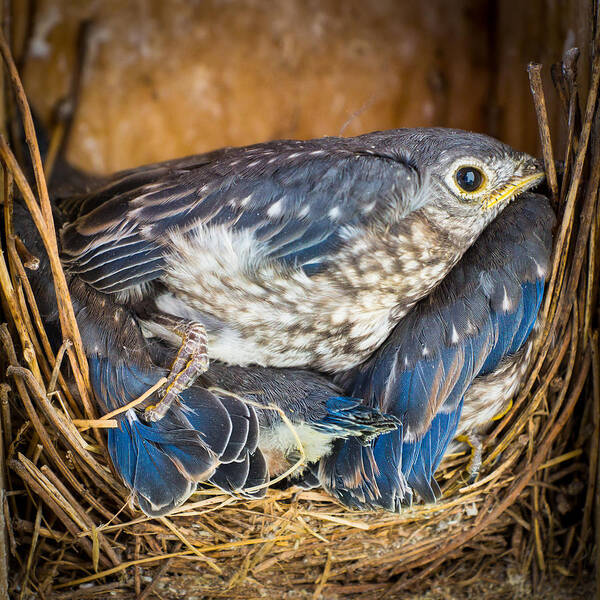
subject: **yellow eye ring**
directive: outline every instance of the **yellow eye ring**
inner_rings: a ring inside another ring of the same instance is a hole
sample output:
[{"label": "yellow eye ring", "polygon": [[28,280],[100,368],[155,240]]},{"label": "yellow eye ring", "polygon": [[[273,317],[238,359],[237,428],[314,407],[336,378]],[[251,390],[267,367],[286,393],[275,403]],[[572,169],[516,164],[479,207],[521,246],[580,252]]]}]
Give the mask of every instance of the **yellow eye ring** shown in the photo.
[{"label": "yellow eye ring", "polygon": [[461,191],[467,194],[473,194],[480,190],[486,183],[487,179],[483,171],[477,167],[473,166],[461,166],[456,171],[454,177],[456,184]]}]

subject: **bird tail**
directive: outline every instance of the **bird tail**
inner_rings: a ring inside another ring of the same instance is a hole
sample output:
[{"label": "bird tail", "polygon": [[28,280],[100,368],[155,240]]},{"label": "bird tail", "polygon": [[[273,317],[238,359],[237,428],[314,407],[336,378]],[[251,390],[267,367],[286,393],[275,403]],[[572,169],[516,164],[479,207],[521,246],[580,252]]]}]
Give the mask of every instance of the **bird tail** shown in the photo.
[{"label": "bird tail", "polygon": [[[142,510],[149,516],[161,516],[183,503],[196,489],[197,483],[209,481],[228,491],[233,492],[263,483],[267,477],[265,461],[257,448],[258,424],[253,409],[238,401],[218,397],[200,386],[192,386],[180,394],[180,403],[171,407],[165,417],[155,422],[146,422],[137,409],[131,407],[117,416],[118,426],[108,430],[108,448],[114,467],[126,484],[135,494]],[[92,357],[89,361],[91,382],[95,393],[105,404],[108,411],[130,404],[159,380],[163,373],[162,369],[143,370],[132,363],[116,365],[106,358]]]},{"label": "bird tail", "polygon": [[226,408],[231,419],[233,427],[232,434],[225,452],[220,456],[220,464],[210,479],[210,483],[231,494],[238,494],[250,498],[259,498],[265,496],[266,486],[254,491],[252,488],[263,485],[269,481],[266,459],[258,448],[259,432],[259,424],[257,416],[253,408],[234,396],[222,394],[217,394],[219,400]]},{"label": "bird tail", "polygon": [[380,435],[367,445],[362,445],[356,437],[337,441],[331,454],[322,460],[313,471],[324,488],[345,505],[359,509],[382,509],[397,513],[403,505],[411,504],[414,492],[428,502],[436,501],[442,493],[434,478],[434,474],[456,429],[462,408],[462,400],[456,407],[446,412],[440,411],[433,420],[430,428],[422,438],[416,441],[407,441],[401,425],[394,431]]}]

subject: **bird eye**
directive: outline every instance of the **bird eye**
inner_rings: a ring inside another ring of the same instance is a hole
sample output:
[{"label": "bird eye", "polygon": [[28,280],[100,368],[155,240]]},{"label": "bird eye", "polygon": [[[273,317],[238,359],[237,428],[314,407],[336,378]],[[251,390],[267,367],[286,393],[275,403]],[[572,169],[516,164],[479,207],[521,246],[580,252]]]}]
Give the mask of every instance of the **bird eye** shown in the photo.
[{"label": "bird eye", "polygon": [[460,189],[466,192],[471,193],[475,192],[481,188],[485,180],[485,177],[482,171],[478,168],[470,166],[465,166],[458,169],[455,174],[455,180]]}]

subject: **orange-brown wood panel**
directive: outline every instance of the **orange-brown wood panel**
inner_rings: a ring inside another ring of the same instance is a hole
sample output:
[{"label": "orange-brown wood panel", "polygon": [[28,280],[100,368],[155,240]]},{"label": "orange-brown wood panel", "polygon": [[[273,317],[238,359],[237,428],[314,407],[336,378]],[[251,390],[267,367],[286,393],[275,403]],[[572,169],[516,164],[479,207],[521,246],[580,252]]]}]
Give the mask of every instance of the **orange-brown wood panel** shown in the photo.
[{"label": "orange-brown wood panel", "polygon": [[[536,152],[537,132],[526,73],[528,60],[557,61],[567,45],[587,43],[592,1],[558,2],[547,0],[516,1],[432,0],[425,2],[382,0],[369,3],[358,0],[283,0],[272,2],[257,0],[141,0],[126,2],[115,0],[31,0],[15,3],[22,13],[36,4],[25,62],[25,83],[33,104],[45,120],[68,86],[74,62],[77,29],[83,20],[91,19],[81,99],[68,151],[70,161],[99,173],[224,146],[245,144],[281,137],[305,138],[343,133],[347,135],[392,127],[434,125],[459,127],[488,132],[525,151]],[[15,39],[26,29],[24,15],[15,20]],[[551,115],[556,123],[556,104],[551,100]]]},{"label": "orange-brown wood panel", "polygon": [[32,101],[44,118],[67,87],[73,60],[77,27],[83,19],[92,18],[80,106],[69,150],[69,158],[78,164],[102,172],[231,144],[244,144],[277,137],[308,137],[356,133],[399,126],[440,125],[485,129],[490,78],[489,64],[488,11],[486,4],[469,0],[431,0],[422,3],[381,0],[371,3],[353,0],[259,2],[255,0],[210,1],[150,0],[131,2],[79,0],[39,0],[26,62],[25,82]]},{"label": "orange-brown wood panel", "polygon": [[566,128],[562,126],[557,95],[554,91],[550,73],[551,64],[559,61],[566,50],[574,46],[584,49],[579,67],[581,88],[586,90],[589,77],[588,49],[590,41],[593,0],[573,0],[557,2],[553,0],[498,0],[495,21],[496,40],[494,55],[494,75],[489,93],[495,105],[494,120],[490,125],[490,131],[512,145],[539,154],[538,135],[526,68],[529,61],[541,62],[544,66],[543,77],[552,129],[557,150],[561,150],[565,140]]}]

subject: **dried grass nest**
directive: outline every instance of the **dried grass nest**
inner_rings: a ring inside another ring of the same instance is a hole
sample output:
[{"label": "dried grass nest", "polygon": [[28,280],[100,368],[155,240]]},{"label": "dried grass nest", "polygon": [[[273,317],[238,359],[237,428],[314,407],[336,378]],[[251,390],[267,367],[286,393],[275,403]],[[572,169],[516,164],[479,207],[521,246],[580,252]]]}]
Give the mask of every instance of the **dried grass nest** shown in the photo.
[{"label": "dried grass nest", "polygon": [[[527,380],[513,407],[484,440],[483,464],[477,482],[466,485],[466,454],[447,457],[439,474],[445,497],[436,505],[416,505],[398,514],[349,512],[321,491],[270,490],[262,501],[243,501],[212,490],[200,491],[170,516],[149,520],[128,503],[128,493],[109,465],[101,427],[90,401],[85,360],[58,255],[49,201],[29,108],[6,41],[0,35],[0,48],[16,100],[13,110],[23,121],[36,179],[36,189],[30,187],[5,136],[0,136],[0,157],[3,167],[4,252],[0,257],[0,283],[6,324],[0,327],[0,348],[6,376],[0,386],[0,597],[9,590],[15,598],[262,598],[291,598],[468,597],[498,598],[523,597],[544,589],[541,581],[552,581],[552,598],[561,583],[586,597],[585,575],[593,568],[591,547],[598,545],[600,504],[597,498],[600,425],[600,375],[597,296],[600,271],[598,194],[600,174],[600,115],[596,104],[600,74],[600,46],[596,38],[589,93],[580,116],[574,51],[553,72],[569,135],[561,186],[557,182],[539,65],[530,65],[530,79],[540,127],[550,192],[559,215],[552,274],[543,310],[546,324]],[[10,231],[13,188],[23,197],[41,233],[51,261],[65,341],[57,355],[52,352],[27,279],[28,269],[35,268],[35,259]]]}]

